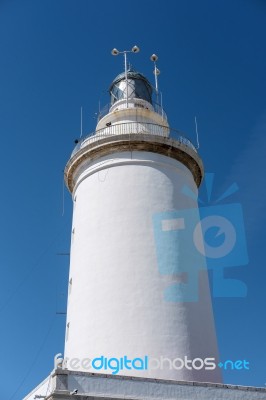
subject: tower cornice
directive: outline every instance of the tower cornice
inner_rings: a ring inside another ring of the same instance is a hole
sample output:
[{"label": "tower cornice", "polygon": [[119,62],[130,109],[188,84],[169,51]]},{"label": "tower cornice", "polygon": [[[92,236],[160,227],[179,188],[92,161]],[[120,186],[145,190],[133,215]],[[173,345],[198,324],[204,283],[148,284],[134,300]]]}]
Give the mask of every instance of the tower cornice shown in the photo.
[{"label": "tower cornice", "polygon": [[118,135],[112,135],[105,137],[97,137],[97,135],[92,136],[86,145],[78,150],[70,159],[65,168],[65,181],[68,188],[72,193],[75,185],[74,177],[80,165],[86,160],[94,161],[99,158],[113,153],[129,151],[142,151],[155,153],[167,156],[177,160],[181,162],[189,169],[193,176],[195,183],[199,187],[204,175],[204,170],[202,160],[194,149],[187,144],[182,143],[182,137],[178,140],[167,137],[154,135],[149,133],[126,133]]}]

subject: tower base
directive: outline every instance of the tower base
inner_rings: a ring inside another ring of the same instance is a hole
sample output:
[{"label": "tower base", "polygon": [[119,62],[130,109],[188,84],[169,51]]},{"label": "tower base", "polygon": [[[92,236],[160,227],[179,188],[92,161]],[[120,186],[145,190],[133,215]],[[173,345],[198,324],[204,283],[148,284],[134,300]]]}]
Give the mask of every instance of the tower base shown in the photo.
[{"label": "tower base", "polygon": [[265,400],[266,396],[266,388],[262,388],[209,383],[163,380],[143,378],[128,377],[113,375],[96,374],[85,372],[71,371],[64,369],[57,369],[52,371],[51,375],[22,400],[46,399],[44,400],[68,400],[72,399],[81,400],[103,400],[107,399],[114,400],[158,400],[162,399],[167,400],[188,400],[192,399],[203,400]]}]

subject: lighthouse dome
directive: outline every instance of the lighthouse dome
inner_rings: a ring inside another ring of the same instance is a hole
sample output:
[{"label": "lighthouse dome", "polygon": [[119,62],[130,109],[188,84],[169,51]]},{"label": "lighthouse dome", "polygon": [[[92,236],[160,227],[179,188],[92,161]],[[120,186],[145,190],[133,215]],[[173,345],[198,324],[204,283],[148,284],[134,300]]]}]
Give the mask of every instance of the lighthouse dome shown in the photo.
[{"label": "lighthouse dome", "polygon": [[[138,72],[131,68],[127,72],[127,78],[125,72],[119,74],[113,81],[110,87],[109,91],[111,98],[111,105],[122,99],[126,99],[128,94],[128,99],[139,98],[137,99],[142,99],[152,104],[152,86],[144,75]],[[128,90],[127,88],[126,79],[128,83]],[[127,94],[126,89],[128,92]]]}]

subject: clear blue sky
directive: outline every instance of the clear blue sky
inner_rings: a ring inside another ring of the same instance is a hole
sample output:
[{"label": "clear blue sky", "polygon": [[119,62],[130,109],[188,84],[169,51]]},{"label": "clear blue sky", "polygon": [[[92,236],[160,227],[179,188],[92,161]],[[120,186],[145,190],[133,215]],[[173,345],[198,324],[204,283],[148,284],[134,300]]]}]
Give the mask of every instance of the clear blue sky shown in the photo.
[{"label": "clear blue sky", "polygon": [[266,297],[265,227],[266,198],[265,175],[266,141],[266,53],[265,49],[266,27],[266,3],[262,0],[208,0],[144,1],[34,0],[0,0],[0,56],[1,208],[1,249],[0,256],[1,278],[0,305],[0,399],[18,400],[48,375],[53,366],[53,358],[56,353],[63,351],[65,315],[57,315],[55,311],[65,311],[69,258],[56,253],[69,251],[72,208],[69,194],[65,193],[65,212],[62,218],[62,204],[63,170],[80,130],[80,106],[83,105],[84,131],[88,133],[94,130],[99,102],[103,105],[108,101],[106,92],[112,79],[123,69],[123,57],[111,57],[110,49],[129,49],[136,43],[142,51],[130,59],[136,69],[153,79],[150,55],[155,52],[159,57],[158,67],[161,71],[159,82],[171,126],[187,133],[188,137],[195,138],[194,118],[197,114],[200,137],[200,153],[204,161],[206,172],[215,172],[213,199],[217,198],[231,183],[238,183],[239,191],[224,203],[240,202],[243,206],[249,257],[249,265],[229,269],[225,275],[243,280],[249,289],[247,298],[214,299],[214,308],[221,355],[222,359],[246,359],[250,361],[250,371],[229,371],[224,376],[225,382],[245,385],[264,386],[266,382],[266,319],[265,315]]}]

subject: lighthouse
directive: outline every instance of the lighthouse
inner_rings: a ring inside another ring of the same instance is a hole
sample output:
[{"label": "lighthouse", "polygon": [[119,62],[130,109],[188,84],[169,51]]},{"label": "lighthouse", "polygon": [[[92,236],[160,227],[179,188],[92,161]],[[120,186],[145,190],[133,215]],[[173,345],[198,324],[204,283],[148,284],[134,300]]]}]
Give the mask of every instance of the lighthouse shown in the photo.
[{"label": "lighthouse", "polygon": [[139,51],[135,45],[131,51],[120,52],[114,48],[112,55],[124,54],[126,69],[114,79],[109,88],[110,104],[100,113],[95,131],[78,141],[65,168],[65,181],[73,199],[73,212],[67,314],[64,355],[57,353],[54,358],[54,367],[49,376],[29,393],[23,400],[95,399],[126,400],[178,399],[219,400],[265,400],[266,388],[223,385],[221,381],[216,335],[197,199],[198,188],[203,178],[203,164],[197,150],[188,138],[170,126],[166,113],[158,102],[159,96],[157,77],[156,55],[152,55],[155,75],[155,88],[142,73],[127,67],[127,53]]},{"label": "lighthouse", "polygon": [[[194,239],[191,229],[199,225],[199,214],[197,204],[198,189],[203,177],[203,163],[194,145],[179,132],[171,128],[166,114],[158,100],[158,84],[155,89],[147,78],[140,72],[128,67],[125,55],[125,70],[112,81],[109,91],[111,104],[100,115],[95,131],[78,142],[65,168],[65,181],[73,199],[73,216],[66,331],[64,358],[68,369],[72,369],[70,360],[78,360],[79,371],[88,371],[85,363],[95,359],[91,372],[113,374],[112,361],[121,360],[116,372],[121,375],[163,379],[210,382],[221,382],[220,371],[212,367],[211,359],[219,360],[206,263],[203,256],[195,251],[195,242],[202,240],[200,229],[194,230]],[[126,363],[135,359],[135,367]],[[116,55],[120,53],[115,48],[112,53]],[[134,45],[133,53],[139,49]],[[155,67],[155,75],[159,70]]]}]

